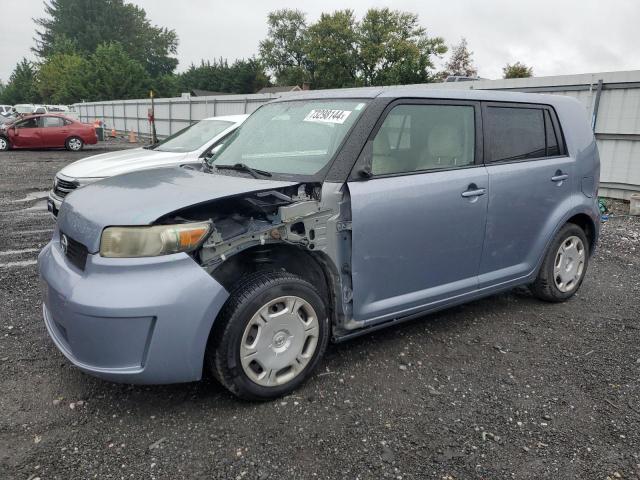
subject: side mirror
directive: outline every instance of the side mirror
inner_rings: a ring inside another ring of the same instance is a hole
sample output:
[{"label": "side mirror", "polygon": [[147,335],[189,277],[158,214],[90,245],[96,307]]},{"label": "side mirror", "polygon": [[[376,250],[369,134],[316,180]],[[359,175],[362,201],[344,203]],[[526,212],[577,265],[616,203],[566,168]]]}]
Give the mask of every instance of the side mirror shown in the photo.
[{"label": "side mirror", "polygon": [[19,136],[19,130],[17,126],[13,126],[15,127],[12,127],[14,131],[14,135],[17,136]]}]

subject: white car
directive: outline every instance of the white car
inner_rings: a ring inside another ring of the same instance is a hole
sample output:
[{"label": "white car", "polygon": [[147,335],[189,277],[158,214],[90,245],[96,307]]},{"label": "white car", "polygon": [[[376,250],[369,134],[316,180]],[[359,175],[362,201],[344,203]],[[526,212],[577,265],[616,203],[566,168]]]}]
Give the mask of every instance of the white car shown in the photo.
[{"label": "white car", "polygon": [[67,165],[56,174],[53,188],[48,197],[48,209],[56,217],[64,197],[74,190],[108,177],[136,171],[154,168],[198,163],[215,148],[220,147],[224,140],[244,122],[248,115],[233,115],[207,118],[199,121],[154,145],[106,153],[85,158]]},{"label": "white car", "polygon": [[44,105],[30,104],[17,104],[13,106],[13,111],[18,114],[23,115],[40,114],[44,114],[49,113],[47,109]]}]

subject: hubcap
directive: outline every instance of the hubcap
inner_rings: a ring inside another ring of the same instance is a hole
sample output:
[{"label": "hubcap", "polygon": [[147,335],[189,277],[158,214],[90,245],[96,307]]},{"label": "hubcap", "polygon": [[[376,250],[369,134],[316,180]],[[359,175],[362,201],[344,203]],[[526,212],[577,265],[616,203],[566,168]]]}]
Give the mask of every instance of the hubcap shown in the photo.
[{"label": "hubcap", "polygon": [[76,139],[71,139],[69,142],[69,144],[72,150],[79,150],[81,146],[81,144],[80,140]]},{"label": "hubcap", "polygon": [[297,296],[283,296],[275,299],[262,306],[247,324],[241,340],[240,357],[244,373],[255,383],[262,386],[275,386],[284,384],[292,380],[302,372],[312,358],[317,346],[319,334],[319,322],[315,311],[307,301]]},{"label": "hubcap", "polygon": [[581,238],[574,236],[570,236],[561,244],[557,252],[554,265],[554,279],[556,287],[562,292],[566,293],[575,289],[579,283],[584,271],[585,257],[585,248]]},{"label": "hubcap", "polygon": [[0,138],[0,150],[5,150],[7,147],[7,143],[5,139],[4,138]]}]

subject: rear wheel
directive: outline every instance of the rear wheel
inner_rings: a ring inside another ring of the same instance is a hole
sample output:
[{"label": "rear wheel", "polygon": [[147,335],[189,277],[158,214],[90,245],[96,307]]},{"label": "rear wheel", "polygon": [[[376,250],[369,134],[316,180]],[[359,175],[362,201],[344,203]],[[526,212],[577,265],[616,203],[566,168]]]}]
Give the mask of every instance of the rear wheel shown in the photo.
[{"label": "rear wheel", "polygon": [[2,136],[0,136],[0,151],[6,151],[10,149],[10,145],[8,140],[6,137]]},{"label": "rear wheel", "polygon": [[78,137],[70,137],[70,138],[66,140],[65,146],[67,150],[72,151],[78,151],[82,150],[84,146],[84,142]]},{"label": "rear wheel", "polygon": [[281,396],[292,391],[306,379],[317,365],[327,346],[329,335],[329,323],[324,302],[313,285],[298,276],[285,272],[268,272],[251,275],[235,288],[216,322],[208,347],[208,364],[214,375],[226,388],[239,397],[251,400],[265,400]]},{"label": "rear wheel", "polygon": [[531,288],[534,295],[543,300],[553,302],[560,302],[566,300],[575,294],[582,284],[587,269],[589,257],[589,243],[584,231],[577,225],[568,222],[557,234],[549,248],[537,277]]}]

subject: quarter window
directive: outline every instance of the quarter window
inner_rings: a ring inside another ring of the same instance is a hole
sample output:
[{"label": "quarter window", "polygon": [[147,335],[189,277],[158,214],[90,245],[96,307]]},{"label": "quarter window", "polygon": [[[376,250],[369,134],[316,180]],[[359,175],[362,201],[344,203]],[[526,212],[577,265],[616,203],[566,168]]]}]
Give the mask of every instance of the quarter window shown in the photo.
[{"label": "quarter window", "polygon": [[548,110],[545,110],[545,124],[547,144],[547,150],[546,152],[547,156],[555,156],[560,155],[560,150],[558,141],[556,133]]},{"label": "quarter window", "polygon": [[469,105],[400,105],[393,108],[387,116],[373,140],[372,157],[372,174],[379,175],[464,167],[474,163],[475,143],[475,118],[474,107]]}]

